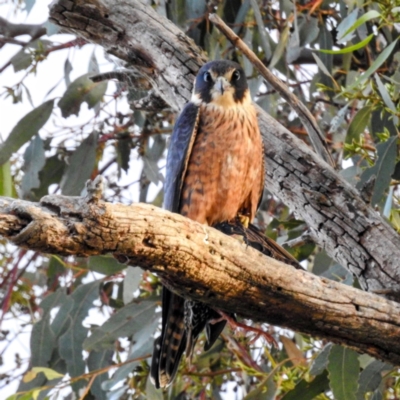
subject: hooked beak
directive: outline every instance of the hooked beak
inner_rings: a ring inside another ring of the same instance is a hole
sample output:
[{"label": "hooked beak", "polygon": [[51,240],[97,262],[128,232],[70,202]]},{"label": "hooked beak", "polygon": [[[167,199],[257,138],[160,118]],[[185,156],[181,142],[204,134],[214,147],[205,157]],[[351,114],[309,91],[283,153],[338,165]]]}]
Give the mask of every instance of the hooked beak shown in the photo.
[{"label": "hooked beak", "polygon": [[216,91],[221,93],[221,95],[223,95],[225,90],[229,87],[229,82],[223,77],[219,77],[216,81],[214,87]]}]

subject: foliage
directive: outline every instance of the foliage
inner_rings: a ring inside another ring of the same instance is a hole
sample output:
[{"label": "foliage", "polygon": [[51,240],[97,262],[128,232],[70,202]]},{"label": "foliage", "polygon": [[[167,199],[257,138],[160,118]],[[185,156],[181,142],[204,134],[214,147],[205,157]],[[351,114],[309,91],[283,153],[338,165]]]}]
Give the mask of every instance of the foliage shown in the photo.
[{"label": "foliage", "polygon": [[[14,248],[1,241],[0,288],[3,300],[1,322],[14,328],[1,328],[4,362],[0,391],[15,380],[19,381],[18,393],[12,399],[43,398],[77,392],[82,399],[152,398],[157,399],[194,398],[223,398],[227,391],[246,399],[391,399],[400,396],[399,372],[391,366],[345,348],[295,333],[263,325],[279,340],[280,348],[268,348],[263,341],[226,329],[213,348],[194,357],[191,363],[183,361],[175,384],[163,393],[155,391],[148,378],[153,335],[159,323],[160,283],[157,277],[120,264],[111,257],[71,258],[48,256]],[[348,166],[340,173],[400,230],[398,186],[400,179],[400,163],[398,149],[399,98],[400,94],[399,4],[389,0],[375,2],[335,1],[306,2],[237,0],[214,2],[202,0],[171,1],[154,2],[153,6],[179,26],[214,58],[234,58],[244,66],[252,95],[258,104],[299,137],[306,140],[305,131],[287,105],[263,83],[250,63],[207,23],[207,12],[216,11],[257,53],[311,109],[326,133],[332,152],[339,165]],[[86,180],[101,174],[108,181],[107,201],[129,202],[133,199],[161,205],[166,143],[174,119],[170,112],[154,113],[128,109],[128,102],[143,96],[143,91],[120,82],[93,82],[89,77],[100,72],[95,50],[82,40],[63,35],[53,40],[54,27],[47,23],[48,36],[26,32],[31,39],[0,36],[0,46],[14,46],[15,54],[0,67],[0,74],[13,68],[21,80],[1,88],[2,101],[25,105],[27,112],[15,119],[13,128],[0,146],[0,195],[36,201],[46,193],[82,194]],[[280,242],[299,238],[308,230],[304,222],[296,220],[286,206],[266,191],[258,216],[259,225]],[[358,285],[352,275],[311,243],[288,249],[314,273],[350,285]],[[57,71],[59,82],[33,106],[29,77],[40,75],[41,67],[52,66],[52,54],[64,58],[63,70]],[[27,328],[30,333],[30,360],[20,360],[15,342]],[[92,53],[87,71],[70,81],[80,55]],[[36,1],[13,2],[21,16],[30,12]],[[118,61],[104,63],[102,72],[117,69]],[[15,368],[9,367],[12,354],[16,360]]]}]

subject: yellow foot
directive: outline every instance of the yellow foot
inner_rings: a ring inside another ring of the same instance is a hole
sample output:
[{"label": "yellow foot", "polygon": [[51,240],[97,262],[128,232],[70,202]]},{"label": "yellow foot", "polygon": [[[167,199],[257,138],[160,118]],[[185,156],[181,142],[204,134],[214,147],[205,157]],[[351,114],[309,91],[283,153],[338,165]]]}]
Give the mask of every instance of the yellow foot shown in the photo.
[{"label": "yellow foot", "polygon": [[242,225],[246,228],[248,228],[250,223],[250,219],[249,216],[239,214],[239,219]]}]

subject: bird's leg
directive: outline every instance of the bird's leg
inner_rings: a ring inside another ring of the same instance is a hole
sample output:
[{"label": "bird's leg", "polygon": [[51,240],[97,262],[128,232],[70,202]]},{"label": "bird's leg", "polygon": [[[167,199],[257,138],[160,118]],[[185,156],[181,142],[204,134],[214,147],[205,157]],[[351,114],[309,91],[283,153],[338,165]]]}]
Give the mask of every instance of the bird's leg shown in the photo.
[{"label": "bird's leg", "polygon": [[250,221],[250,217],[247,215],[242,214],[238,214],[239,220],[244,227],[245,228],[247,229],[249,227]]},{"label": "bird's leg", "polygon": [[276,348],[278,345],[276,341],[273,337],[273,336],[263,330],[259,328],[252,327],[245,324],[237,321],[226,313],[222,311],[218,310],[216,311],[222,316],[209,322],[213,324],[220,322],[222,320],[226,320],[232,329],[242,328],[246,331],[250,331],[256,333],[257,337],[262,336],[269,344],[273,344]]}]

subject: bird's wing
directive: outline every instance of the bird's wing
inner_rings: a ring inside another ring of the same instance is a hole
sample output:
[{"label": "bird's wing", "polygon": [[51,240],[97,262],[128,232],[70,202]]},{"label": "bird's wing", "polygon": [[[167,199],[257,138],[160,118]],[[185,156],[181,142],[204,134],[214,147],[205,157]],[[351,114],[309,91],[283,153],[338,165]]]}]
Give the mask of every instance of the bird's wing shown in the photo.
[{"label": "bird's wing", "polygon": [[196,136],[199,117],[199,107],[194,104],[189,102],[185,107],[176,122],[171,139],[167,160],[167,173],[164,186],[164,209],[174,212],[179,212],[180,199],[183,182],[193,145]]},{"label": "bird's wing", "polygon": [[[154,349],[151,370],[151,378],[156,388],[168,386],[172,382],[177,370],[182,354],[186,347],[187,337],[185,326],[185,321],[184,308],[185,300],[181,297],[173,293],[164,286],[162,297],[162,330],[160,338],[156,339]],[[183,110],[175,124],[169,148],[167,159],[167,173],[164,186],[164,209],[174,212],[179,213],[181,193],[184,179],[189,159],[197,131],[197,127],[199,116],[199,107],[192,103],[188,103]]]}]

